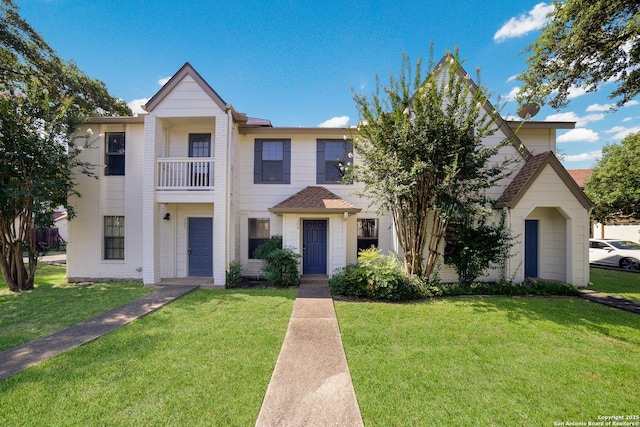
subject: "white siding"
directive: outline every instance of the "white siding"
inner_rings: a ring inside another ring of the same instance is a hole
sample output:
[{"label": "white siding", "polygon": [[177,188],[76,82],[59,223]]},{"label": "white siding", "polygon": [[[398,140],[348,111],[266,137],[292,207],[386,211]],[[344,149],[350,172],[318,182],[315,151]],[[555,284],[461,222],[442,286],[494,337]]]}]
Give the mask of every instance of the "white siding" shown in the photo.
[{"label": "white siding", "polygon": [[513,233],[518,239],[512,250],[513,256],[509,263],[508,277],[521,282],[524,278],[524,225],[526,219],[538,219],[540,223],[540,241],[539,276],[544,279],[565,281],[580,286],[586,286],[589,280],[588,261],[588,246],[589,224],[588,212],[573,195],[551,166],[547,166],[520,201],[510,212],[510,221]]},{"label": "white siding", "polygon": [[[69,222],[67,273],[69,280],[106,278],[127,279],[141,279],[142,257],[142,195],[143,170],[138,166],[142,163],[143,151],[143,124],[122,124],[120,125],[95,125],[91,127],[96,137],[92,147],[83,151],[82,159],[97,166],[95,172],[99,179],[83,176],[77,176],[77,188],[82,197],[70,199],[76,210],[78,216]],[[108,215],[125,216],[125,260],[104,260],[103,218]],[[104,133],[124,131],[126,140],[125,176],[105,176],[103,167],[105,160]]]}]

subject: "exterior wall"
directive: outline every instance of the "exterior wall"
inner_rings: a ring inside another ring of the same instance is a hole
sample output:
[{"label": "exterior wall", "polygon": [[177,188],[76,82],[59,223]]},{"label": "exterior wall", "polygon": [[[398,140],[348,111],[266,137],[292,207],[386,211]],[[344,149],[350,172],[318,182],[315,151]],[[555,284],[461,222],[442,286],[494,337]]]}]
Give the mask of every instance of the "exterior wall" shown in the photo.
[{"label": "exterior wall", "polygon": [[593,228],[593,237],[596,238],[622,239],[636,242],[640,242],[640,224],[608,224],[604,225],[600,223],[594,223]]},{"label": "exterior wall", "polygon": [[191,76],[187,75],[176,86],[172,91],[167,94],[160,104],[156,106],[152,113],[159,117],[194,117],[211,116],[220,109],[208,95]]},{"label": "exterior wall", "polygon": [[[161,233],[160,237],[161,243],[161,276],[164,278],[171,278],[175,277],[179,278],[188,277],[188,218],[213,218],[214,206],[209,203],[176,203],[174,204],[166,204],[162,212],[171,212],[171,219],[160,224]],[[220,251],[214,243],[213,254],[214,259],[218,256]],[[214,263],[214,277],[216,273],[216,266]],[[217,218],[214,218],[214,225],[217,219]]]},{"label": "exterior wall", "polygon": [[[341,137],[318,128],[317,133],[304,133],[294,134],[285,132],[278,134],[272,132],[268,134],[254,133],[239,135],[236,150],[236,165],[233,176],[239,181],[235,184],[240,191],[234,192],[234,203],[239,221],[239,253],[243,276],[259,276],[261,272],[261,261],[248,259],[248,218],[269,218],[271,235],[283,235],[284,246],[292,246],[299,252],[301,245],[300,220],[316,218],[329,219],[329,229],[328,244],[333,245],[328,260],[328,274],[332,273],[336,268],[345,266],[349,262],[355,262],[357,255],[356,225],[356,216],[350,215],[345,223],[342,214],[276,215],[267,210],[308,186],[321,185],[361,210],[357,217],[370,218],[379,218],[379,247],[385,254],[394,248],[389,246],[390,220],[386,217],[380,218],[375,214],[375,207],[370,206],[369,201],[354,195],[354,191],[361,187],[357,185],[329,184],[316,184],[316,166],[317,139],[340,139]],[[254,184],[254,139],[271,139],[282,138],[291,139],[291,184]],[[336,245],[340,244],[340,255]]]},{"label": "exterior wall", "polygon": [[[141,279],[143,246],[142,237],[142,190],[143,172],[141,166],[143,155],[143,124],[101,124],[82,127],[81,132],[90,126],[95,135],[91,148],[85,149],[82,154],[82,159],[95,165],[105,165],[104,133],[124,131],[126,140],[125,176],[104,176],[104,168],[97,166],[94,172],[98,175],[98,179],[81,175],[77,177],[77,188],[82,197],[72,197],[70,203],[76,208],[77,216],[69,222],[67,252],[68,257],[67,276],[70,281],[105,278],[128,279]],[[103,219],[104,215],[121,215],[125,217],[125,260],[104,260]]]},{"label": "exterior wall", "polygon": [[539,276],[543,279],[566,281],[577,286],[587,286],[589,280],[588,259],[589,213],[576,199],[551,166],[547,166],[516,206],[509,211],[509,220],[513,234],[516,238],[516,243],[512,250],[513,256],[508,264],[507,277],[518,282],[524,280],[524,225],[526,219],[536,219],[540,220]]},{"label": "exterior wall", "polygon": [[515,131],[516,134],[527,148],[533,155],[549,151],[556,152],[556,142],[555,129],[526,129],[522,128]]}]

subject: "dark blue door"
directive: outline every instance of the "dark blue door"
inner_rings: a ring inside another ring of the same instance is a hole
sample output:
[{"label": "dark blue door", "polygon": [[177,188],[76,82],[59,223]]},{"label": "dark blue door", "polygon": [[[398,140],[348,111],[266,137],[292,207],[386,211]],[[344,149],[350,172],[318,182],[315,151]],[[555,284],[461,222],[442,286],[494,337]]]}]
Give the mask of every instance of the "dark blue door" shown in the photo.
[{"label": "dark blue door", "polygon": [[539,220],[525,220],[525,277],[538,277],[538,262],[539,240]]},{"label": "dark blue door", "polygon": [[326,244],[327,240],[327,220],[303,220],[303,274],[327,274],[327,248]]},{"label": "dark blue door", "polygon": [[189,269],[189,276],[198,277],[213,277],[213,229],[212,218],[189,218],[188,225],[188,247]]}]

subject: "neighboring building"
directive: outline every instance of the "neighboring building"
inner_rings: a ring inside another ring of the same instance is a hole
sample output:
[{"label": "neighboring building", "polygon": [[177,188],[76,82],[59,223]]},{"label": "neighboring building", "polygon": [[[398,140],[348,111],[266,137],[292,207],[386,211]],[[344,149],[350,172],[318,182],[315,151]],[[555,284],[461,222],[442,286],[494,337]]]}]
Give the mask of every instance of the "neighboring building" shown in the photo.
[{"label": "neighboring building", "polygon": [[[385,253],[399,250],[390,215],[378,216],[372,203],[353,194],[360,184],[341,184],[339,163],[359,160],[349,141],[350,129],[275,127],[267,120],[249,118],[225,102],[187,62],[146,105],[146,116],[91,119],[82,130],[90,127],[97,137],[94,148],[83,151],[83,160],[105,166],[98,179],[79,176],[78,189],[83,196],[72,201],[78,215],[69,223],[67,273],[70,281],[103,278],[136,278],[148,285],[172,278],[203,277],[212,285],[223,286],[229,262],[240,261],[243,276],[260,276],[261,261],[252,258],[252,250],[271,235],[282,235],[284,244],[302,255],[301,274],[327,274],[356,261],[358,249],[374,244]],[[573,128],[573,123],[545,122],[509,122],[498,119],[497,133],[486,139],[486,144],[498,145],[508,138],[511,143],[501,148],[497,159],[513,159],[513,174],[488,192],[497,201],[496,212],[506,211],[509,225],[517,239],[512,256],[504,271],[492,271],[487,280],[498,279],[502,275],[520,282],[527,276],[564,281],[585,287],[588,283],[588,244],[590,203],[555,156],[555,130]],[[439,276],[444,280],[456,280],[454,269],[445,266]],[[493,114],[493,107],[487,102],[484,110]]]},{"label": "neighboring building", "polygon": [[[598,222],[592,221],[592,236],[598,238],[619,239],[640,242],[640,220],[631,218],[618,218],[604,224]],[[584,189],[584,182],[592,173],[592,169],[576,169],[568,171],[581,189]]]}]

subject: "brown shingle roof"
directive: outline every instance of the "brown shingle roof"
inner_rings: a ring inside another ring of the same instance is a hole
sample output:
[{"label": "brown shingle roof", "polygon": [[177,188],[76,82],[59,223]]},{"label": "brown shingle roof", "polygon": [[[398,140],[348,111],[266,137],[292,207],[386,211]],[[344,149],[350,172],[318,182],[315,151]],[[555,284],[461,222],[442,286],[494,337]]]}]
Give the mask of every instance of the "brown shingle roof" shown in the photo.
[{"label": "brown shingle roof", "polygon": [[578,186],[556,157],[550,150],[533,156],[525,163],[518,173],[513,179],[496,203],[496,208],[508,207],[511,208],[515,206],[524,195],[542,171],[547,165],[551,166],[580,203],[587,209],[594,207],[592,203]]},{"label": "brown shingle roof", "polygon": [[309,186],[269,209],[269,211],[276,213],[313,212],[348,212],[353,213],[360,212],[361,210],[325,188],[318,186]]}]

